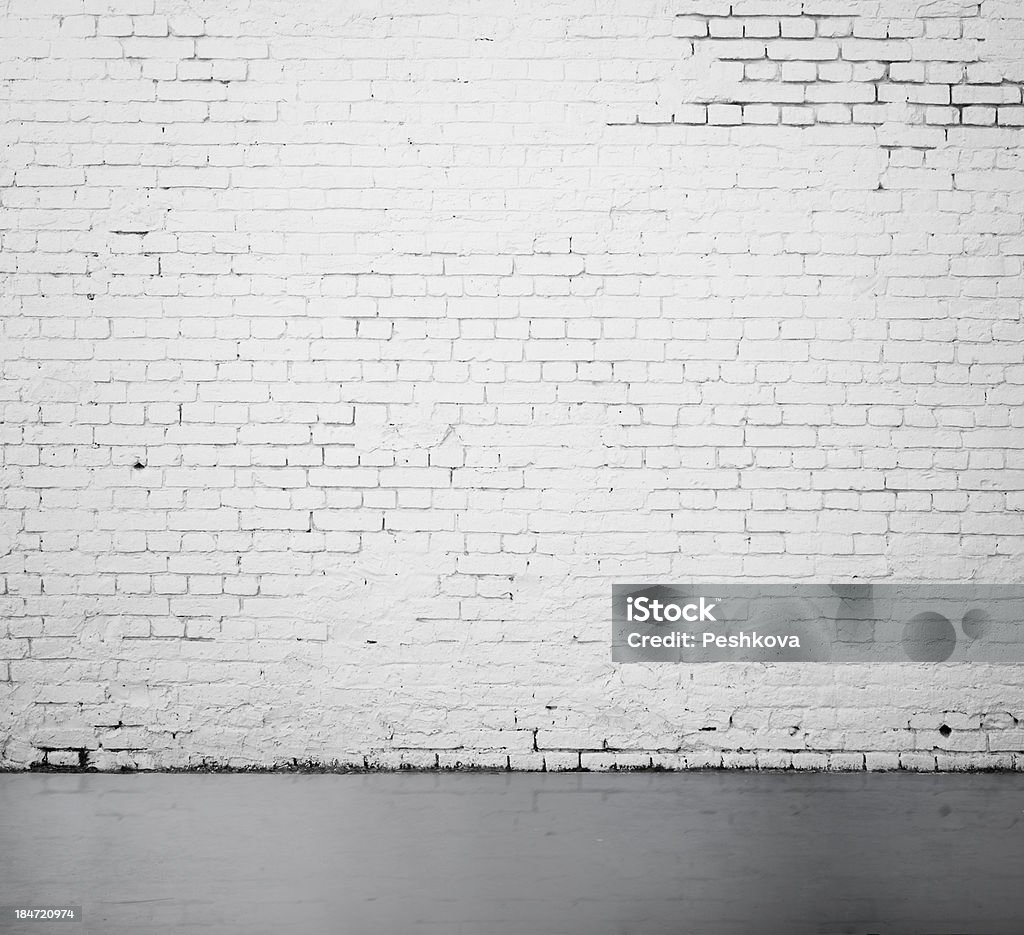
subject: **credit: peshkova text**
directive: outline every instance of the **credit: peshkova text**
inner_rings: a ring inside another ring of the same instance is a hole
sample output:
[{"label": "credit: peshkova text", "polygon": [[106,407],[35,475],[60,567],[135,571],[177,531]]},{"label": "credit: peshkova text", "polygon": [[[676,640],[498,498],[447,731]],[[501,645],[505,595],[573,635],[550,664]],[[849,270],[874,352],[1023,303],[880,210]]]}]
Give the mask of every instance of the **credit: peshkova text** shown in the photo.
[{"label": "credit: peshkova text", "polygon": [[663,635],[652,635],[633,632],[627,636],[627,645],[632,648],[667,648],[684,649],[713,647],[718,648],[800,648],[799,636],[793,635],[762,635],[755,631],[724,635],[706,631],[700,634],[676,631]]}]

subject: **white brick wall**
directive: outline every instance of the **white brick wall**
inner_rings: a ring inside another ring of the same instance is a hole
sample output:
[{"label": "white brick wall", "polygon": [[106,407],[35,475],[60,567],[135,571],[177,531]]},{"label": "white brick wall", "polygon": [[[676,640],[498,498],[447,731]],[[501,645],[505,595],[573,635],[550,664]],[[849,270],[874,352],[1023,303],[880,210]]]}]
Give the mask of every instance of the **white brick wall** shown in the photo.
[{"label": "white brick wall", "polygon": [[648,0],[573,4],[266,0],[6,0],[2,32],[3,505],[0,514],[0,764],[191,765],[357,764],[572,766],[1024,767],[1024,673],[1013,667],[615,666],[609,662],[608,611],[613,580],[709,578],[1020,580],[1024,533],[1024,383],[1021,258],[1024,254],[1024,7],[1016,0]]}]

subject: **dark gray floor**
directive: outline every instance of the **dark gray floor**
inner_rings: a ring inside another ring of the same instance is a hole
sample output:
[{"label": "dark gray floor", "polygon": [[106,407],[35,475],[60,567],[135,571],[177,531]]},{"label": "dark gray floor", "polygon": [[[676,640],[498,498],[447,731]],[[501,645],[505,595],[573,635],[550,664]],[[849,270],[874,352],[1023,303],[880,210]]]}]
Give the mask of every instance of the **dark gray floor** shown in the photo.
[{"label": "dark gray floor", "polygon": [[980,933],[1018,935],[1024,931],[1024,775],[774,774],[708,772],[607,774],[151,775],[0,774],[0,903],[82,905],[83,923],[34,923],[7,931],[82,933],[380,933],[448,935],[648,935],[802,935],[806,933]]}]

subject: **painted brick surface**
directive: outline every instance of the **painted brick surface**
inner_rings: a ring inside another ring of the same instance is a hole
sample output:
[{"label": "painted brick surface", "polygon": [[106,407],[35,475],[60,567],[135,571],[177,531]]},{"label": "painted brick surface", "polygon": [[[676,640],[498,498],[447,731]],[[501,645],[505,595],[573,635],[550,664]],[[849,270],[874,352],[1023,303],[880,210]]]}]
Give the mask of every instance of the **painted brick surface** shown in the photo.
[{"label": "painted brick surface", "polygon": [[1024,768],[1024,674],[1012,667],[616,666],[609,661],[607,614],[613,580],[702,578],[1020,580],[1024,537],[1024,279],[1024,7],[1016,0],[694,0],[525,4],[160,0],[6,0],[0,38],[3,490],[0,514],[0,765],[175,766],[317,763],[430,766],[911,769]]}]

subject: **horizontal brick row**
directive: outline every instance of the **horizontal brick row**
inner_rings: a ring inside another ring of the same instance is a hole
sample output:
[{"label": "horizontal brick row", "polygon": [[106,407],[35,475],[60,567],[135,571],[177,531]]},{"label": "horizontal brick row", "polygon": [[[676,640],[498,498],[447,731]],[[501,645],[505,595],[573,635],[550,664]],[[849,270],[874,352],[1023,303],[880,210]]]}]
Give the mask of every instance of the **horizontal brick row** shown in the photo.
[{"label": "horizontal brick row", "polygon": [[[777,88],[751,96],[768,97],[776,100],[756,102],[739,101],[702,104],[698,103],[678,105],[669,112],[641,112],[634,122],[641,124],[671,124],[725,126],[782,124],[792,126],[850,123],[876,125],[907,119],[906,111],[895,103],[874,102],[876,90],[873,86],[853,85],[846,91],[817,86],[813,90],[789,85],[796,92],[783,94]],[[912,122],[930,126],[1001,127],[1018,128],[1024,126],[1024,106],[988,106],[967,104],[956,106],[919,106]],[[879,97],[888,94],[915,104],[914,98],[940,98],[941,94],[916,95],[878,89]],[[850,103],[860,97],[874,103]]]}]

